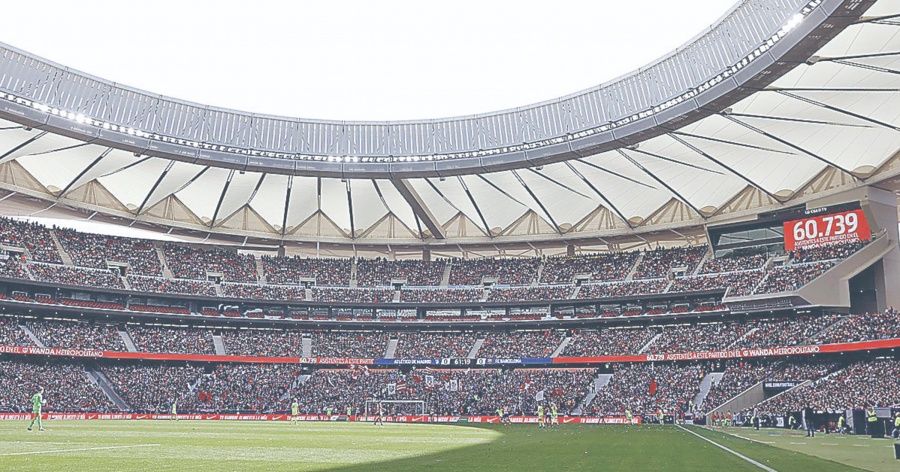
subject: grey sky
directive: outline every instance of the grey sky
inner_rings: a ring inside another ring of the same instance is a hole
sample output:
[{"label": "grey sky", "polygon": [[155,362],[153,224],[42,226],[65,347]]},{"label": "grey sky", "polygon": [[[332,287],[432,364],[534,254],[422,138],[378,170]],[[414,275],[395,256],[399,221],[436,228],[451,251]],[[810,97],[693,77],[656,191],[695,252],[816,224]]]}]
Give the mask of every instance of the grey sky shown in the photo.
[{"label": "grey sky", "polygon": [[23,20],[5,22],[0,41],[89,73],[154,92],[198,102],[256,112],[315,118],[381,120],[442,117],[487,112],[553,98],[604,82],[643,65],[681,45],[719,18],[733,3],[729,0],[638,0],[627,2],[563,0],[545,1],[340,1],[298,2],[263,0],[116,2],[76,1],[14,2],[4,5],[4,16]]}]

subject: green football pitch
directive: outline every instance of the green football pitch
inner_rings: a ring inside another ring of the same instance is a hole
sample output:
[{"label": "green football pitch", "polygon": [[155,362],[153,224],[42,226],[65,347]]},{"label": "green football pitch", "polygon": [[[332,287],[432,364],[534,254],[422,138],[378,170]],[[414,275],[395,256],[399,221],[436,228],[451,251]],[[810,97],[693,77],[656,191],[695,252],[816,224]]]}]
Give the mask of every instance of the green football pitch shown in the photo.
[{"label": "green football pitch", "polygon": [[[201,470],[205,471],[284,470],[591,470],[687,471],[832,471],[869,470],[877,472],[900,470],[900,462],[893,458],[892,441],[833,435],[807,439],[798,433],[768,431],[732,430],[744,438],[696,427],[607,425],[603,426],[570,425],[542,431],[536,425],[488,426],[389,424],[383,427],[347,422],[326,423],[308,422],[293,426],[285,422],[176,421],[46,421],[46,431],[27,433],[23,422],[0,421],[0,470],[99,470]],[[743,456],[722,449],[717,444]]]}]

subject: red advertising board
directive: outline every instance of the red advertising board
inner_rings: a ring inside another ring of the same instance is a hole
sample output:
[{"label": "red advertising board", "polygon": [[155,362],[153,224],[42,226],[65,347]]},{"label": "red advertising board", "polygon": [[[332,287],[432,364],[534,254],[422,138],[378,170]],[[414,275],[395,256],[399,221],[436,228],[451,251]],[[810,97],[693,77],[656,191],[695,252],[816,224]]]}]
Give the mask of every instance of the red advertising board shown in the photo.
[{"label": "red advertising board", "polygon": [[847,241],[867,241],[871,239],[871,229],[861,208],[844,212],[813,216],[784,222],[784,231],[785,249],[789,251],[799,249],[819,246],[832,243]]},{"label": "red advertising board", "polygon": [[[100,413],[78,413],[61,412],[41,414],[44,420],[171,420],[171,414]],[[478,423],[500,423],[500,416],[459,416],[409,415],[407,416],[385,416],[383,421],[394,423],[457,423],[461,422]],[[290,415],[284,414],[178,414],[179,420],[192,420],[265,421],[287,421],[291,419]],[[627,424],[628,420],[623,416],[608,416],[606,417],[560,417],[559,421],[564,424]],[[355,416],[349,417],[341,415],[298,415],[299,421],[339,421],[374,422],[375,416]],[[28,421],[33,416],[28,413],[0,413],[0,420]],[[527,424],[536,424],[539,419],[535,416],[514,416],[510,418],[510,423]],[[639,416],[632,419],[632,424],[639,424],[643,421]]]}]

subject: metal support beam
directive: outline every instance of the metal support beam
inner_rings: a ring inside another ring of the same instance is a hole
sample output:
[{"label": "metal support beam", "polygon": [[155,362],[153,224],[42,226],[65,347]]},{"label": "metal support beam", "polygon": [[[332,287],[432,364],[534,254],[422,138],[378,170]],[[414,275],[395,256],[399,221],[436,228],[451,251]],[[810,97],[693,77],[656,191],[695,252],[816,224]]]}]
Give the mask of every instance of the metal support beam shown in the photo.
[{"label": "metal support beam", "polygon": [[412,186],[407,180],[396,177],[392,177],[390,181],[410,206],[415,214],[425,225],[436,239],[444,239],[445,237],[443,229],[434,216],[424,203],[421,198]]}]

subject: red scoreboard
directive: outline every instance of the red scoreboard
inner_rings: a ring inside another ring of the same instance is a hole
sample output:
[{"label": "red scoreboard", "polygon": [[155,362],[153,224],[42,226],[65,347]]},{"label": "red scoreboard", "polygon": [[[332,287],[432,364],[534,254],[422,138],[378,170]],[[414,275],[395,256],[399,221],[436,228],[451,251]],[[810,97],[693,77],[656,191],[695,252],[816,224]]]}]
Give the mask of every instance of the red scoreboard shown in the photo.
[{"label": "red scoreboard", "polygon": [[870,227],[861,209],[855,209],[841,212],[811,216],[784,222],[784,233],[785,249],[789,251],[796,249],[820,246],[826,244],[844,241],[867,241],[871,239],[871,232]]}]

